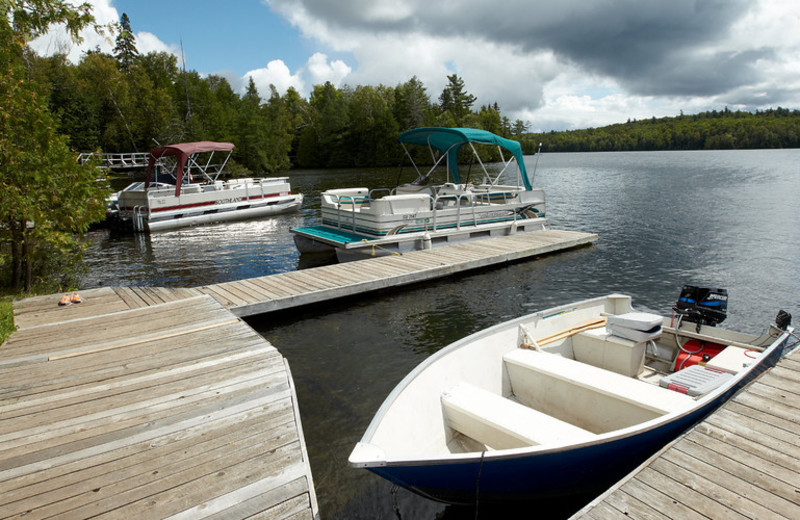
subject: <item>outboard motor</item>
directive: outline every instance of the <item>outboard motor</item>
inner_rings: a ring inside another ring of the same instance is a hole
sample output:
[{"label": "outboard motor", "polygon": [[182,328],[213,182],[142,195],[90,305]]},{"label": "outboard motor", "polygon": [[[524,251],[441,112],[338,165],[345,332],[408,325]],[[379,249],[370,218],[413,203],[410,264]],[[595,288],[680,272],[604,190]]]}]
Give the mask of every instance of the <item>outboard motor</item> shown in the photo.
[{"label": "outboard motor", "polygon": [[792,316],[787,312],[783,310],[779,310],[778,314],[776,315],[775,324],[777,328],[785,332],[791,324]]},{"label": "outboard motor", "polygon": [[724,321],[727,315],[727,308],[728,294],[726,289],[703,288],[689,285],[685,285],[682,289],[678,300],[673,310],[678,314],[682,315],[682,320],[696,323],[698,332],[702,324],[713,326]]}]

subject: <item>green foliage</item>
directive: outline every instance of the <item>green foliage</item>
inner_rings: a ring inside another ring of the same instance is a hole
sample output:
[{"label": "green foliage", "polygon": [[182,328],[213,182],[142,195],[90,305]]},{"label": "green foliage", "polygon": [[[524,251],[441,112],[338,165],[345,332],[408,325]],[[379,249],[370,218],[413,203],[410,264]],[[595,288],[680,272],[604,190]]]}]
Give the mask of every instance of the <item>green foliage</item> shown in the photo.
[{"label": "green foliage", "polygon": [[3,0],[0,4],[0,53],[7,60],[6,52],[21,53],[28,42],[45,33],[51,25],[62,24],[73,41],[80,42],[79,32],[84,28],[90,25],[97,27],[94,23],[94,18],[91,13],[91,6],[88,2],[77,5],[60,0]]},{"label": "green foliage", "polygon": [[471,113],[471,108],[477,98],[473,95],[466,93],[464,82],[457,74],[447,76],[448,84],[439,97],[439,106],[445,121],[452,124],[445,125],[458,127],[467,126],[466,120]]},{"label": "green foliage", "polygon": [[526,153],[533,153],[538,142],[543,142],[546,150],[551,152],[685,150],[725,149],[800,148],[800,111],[780,108],[752,113],[737,111],[713,111],[692,115],[633,121],[601,128],[539,134],[526,134],[522,147]]},{"label": "green foliage", "polygon": [[2,296],[0,299],[0,345],[2,345],[11,333],[15,331],[13,316],[13,311],[12,298],[9,296]]},{"label": "green foliage", "polygon": [[[582,151],[789,147],[800,146],[797,113],[782,109],[753,114],[727,111],[623,123],[602,128],[543,134],[528,134],[531,123],[505,117],[496,103],[474,110],[475,96],[469,94],[462,78],[455,74],[447,76],[448,84],[433,101],[417,76],[395,86],[336,87],[330,83],[315,86],[307,101],[291,88],[282,96],[272,86],[269,92],[258,92],[251,79],[245,94],[237,95],[224,77],[180,70],[175,56],[164,53],[136,54],[129,19],[123,15],[113,56],[97,52],[86,55],[78,65],[70,65],[62,55],[44,59],[28,55],[32,75],[49,86],[49,108],[56,117],[57,132],[68,136],[68,143],[74,150],[117,152],[144,151],[156,144],[201,140],[229,141],[235,144],[234,160],[239,173],[258,174],[294,167],[342,167],[391,166],[404,159],[395,137],[404,130],[421,126],[466,126],[484,129],[522,141],[525,153],[532,154],[540,141],[548,151]],[[29,23],[29,34],[40,34],[50,13]],[[415,160],[428,161],[425,150],[415,150]],[[33,4],[62,4],[54,0],[39,0]]]},{"label": "green foliage", "polygon": [[80,28],[92,22],[85,5],[77,8],[55,0],[22,1],[2,3],[3,16],[0,20],[0,65],[3,73],[0,77],[0,260],[4,285],[28,291],[38,286],[61,285],[64,270],[57,269],[79,257],[81,247],[79,236],[89,225],[103,216],[105,193],[97,184],[94,165],[80,165],[69,148],[67,138],[56,133],[56,121],[49,108],[43,83],[25,58],[24,44],[31,38],[45,31],[49,24],[65,23],[70,33],[76,35]]}]

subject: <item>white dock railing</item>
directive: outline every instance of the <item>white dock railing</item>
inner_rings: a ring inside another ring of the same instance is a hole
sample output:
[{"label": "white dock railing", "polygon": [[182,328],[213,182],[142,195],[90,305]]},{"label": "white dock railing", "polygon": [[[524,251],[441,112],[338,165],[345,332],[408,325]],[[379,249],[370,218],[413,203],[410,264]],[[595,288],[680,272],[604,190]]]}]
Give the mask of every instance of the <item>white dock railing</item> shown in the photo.
[{"label": "white dock railing", "polygon": [[94,158],[99,159],[101,163],[100,168],[119,169],[124,169],[143,168],[147,167],[149,152],[134,152],[132,153],[81,153],[78,157],[78,163],[83,164]]}]

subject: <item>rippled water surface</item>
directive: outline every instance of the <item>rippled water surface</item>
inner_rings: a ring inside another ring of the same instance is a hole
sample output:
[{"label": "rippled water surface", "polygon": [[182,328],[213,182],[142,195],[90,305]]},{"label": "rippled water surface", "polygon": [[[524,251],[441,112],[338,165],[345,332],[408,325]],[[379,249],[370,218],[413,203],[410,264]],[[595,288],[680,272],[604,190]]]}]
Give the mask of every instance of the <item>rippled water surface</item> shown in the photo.
[{"label": "rippled water surface", "polygon": [[[595,232],[601,237],[595,246],[407,288],[249,319],[250,323],[289,360],[296,385],[309,455],[323,518],[475,518],[475,509],[446,507],[392,487],[367,471],[347,468],[347,456],[385,397],[401,378],[430,354],[465,335],[507,319],[566,302],[616,292],[631,294],[638,308],[667,314],[685,282],[729,289],[728,318],[724,325],[755,334],[763,330],[781,307],[800,319],[800,150],[576,154],[543,154],[536,170],[535,184],[547,190],[547,212],[555,228]],[[136,285],[187,287],[289,271],[305,266],[293,246],[289,228],[318,222],[319,191],[332,187],[363,186],[372,188],[395,183],[399,170],[374,172],[352,171],[302,171],[290,173],[293,188],[307,195],[301,212],[268,219],[137,236],[114,236],[105,231],[93,232],[87,258],[91,269],[83,286]],[[582,504],[558,504],[554,507],[527,504],[525,511],[547,511],[546,517],[562,517]],[[480,507],[481,518],[498,513]]]}]

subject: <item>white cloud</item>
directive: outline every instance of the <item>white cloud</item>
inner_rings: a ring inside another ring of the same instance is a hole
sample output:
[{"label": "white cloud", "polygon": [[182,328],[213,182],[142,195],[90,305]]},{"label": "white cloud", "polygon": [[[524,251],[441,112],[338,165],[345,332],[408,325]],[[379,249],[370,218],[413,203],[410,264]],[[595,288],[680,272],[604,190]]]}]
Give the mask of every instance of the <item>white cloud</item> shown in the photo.
[{"label": "white cloud", "polygon": [[341,60],[334,60],[329,62],[327,55],[318,52],[313,54],[309,59],[305,67],[304,73],[308,75],[310,84],[313,85],[323,84],[328,81],[335,86],[339,86],[344,78],[348,76],[352,69],[345,63]]},{"label": "white cloud", "polygon": [[179,45],[173,44],[168,44],[159,39],[157,36],[148,32],[142,31],[135,34],[136,39],[135,44],[140,55],[144,55],[153,52],[165,52],[177,56],[180,62],[181,54],[181,50]]},{"label": "white cloud", "polygon": [[[531,122],[533,128],[544,130],[599,126],[616,122],[724,108],[749,110],[779,105],[796,109],[800,104],[800,5],[794,0],[733,0],[717,3],[676,0],[668,3],[625,0],[589,6],[582,0],[562,0],[557,3],[469,0],[433,3],[428,0],[263,0],[317,49],[302,66],[293,71],[279,58],[237,77],[230,70],[222,73],[240,93],[251,76],[264,97],[273,83],[281,94],[291,85],[306,97],[312,86],[329,81],[335,85],[396,85],[418,76],[434,103],[447,83],[447,74],[457,73],[464,79],[467,90],[478,97],[476,106],[498,102],[504,116]],[[76,64],[84,51],[95,48],[111,53],[115,35],[101,37],[87,30],[83,45],[72,45],[62,28],[33,44],[40,53],[65,52]],[[162,42],[157,35],[141,31],[136,35],[139,52],[164,51],[180,56],[179,46]],[[98,23],[117,22],[119,14],[111,0],[90,0]],[[353,56],[348,62],[332,53]]]},{"label": "white cloud", "polygon": [[294,87],[298,92],[303,93],[305,89],[303,81],[299,74],[292,74],[286,64],[281,60],[273,60],[268,63],[267,67],[253,70],[246,73],[244,77],[245,88],[251,76],[261,96],[266,99],[270,96],[270,85],[274,85],[279,94],[284,95],[289,87]]},{"label": "white cloud", "polygon": [[[68,60],[73,63],[78,63],[85,52],[99,48],[101,52],[110,53],[114,47],[114,35],[107,31],[106,34],[99,34],[93,29],[86,29],[81,32],[82,43],[76,44],[72,42],[63,25],[54,27],[46,34],[31,42],[30,47],[41,55],[51,55],[57,53],[66,54]],[[92,6],[92,12],[98,25],[107,25],[119,21],[119,16],[115,8],[110,5],[110,0],[87,0]]]},{"label": "white cloud", "polygon": [[251,76],[261,96],[264,100],[270,96],[270,85],[274,85],[279,94],[284,95],[289,87],[293,87],[301,96],[307,97],[310,93],[310,86],[323,84],[328,81],[333,85],[338,87],[342,85],[344,79],[350,75],[352,69],[341,60],[335,60],[329,61],[328,56],[322,53],[315,53],[307,61],[305,66],[293,73],[282,60],[271,60],[266,67],[252,70],[247,72],[242,79],[240,93],[245,89]]},{"label": "white cloud", "polygon": [[[72,43],[64,27],[60,25],[53,28],[46,34],[31,43],[31,47],[41,55],[50,55],[56,53],[65,53],[69,61],[75,64],[79,63],[85,52],[97,49],[105,53],[112,53],[116,43],[116,34],[109,31],[99,34],[93,29],[84,29],[80,35],[83,41],[79,44]],[[180,59],[180,47],[175,44],[167,44],[151,33],[142,31],[135,34],[135,44],[138,51],[141,55],[151,52],[165,52],[175,55]],[[119,14],[116,8],[111,5],[111,0],[85,0],[92,5],[92,13],[98,26],[108,26],[119,22]]]},{"label": "white cloud", "polygon": [[336,51],[352,53],[358,64],[345,80],[350,84],[393,85],[418,76],[434,102],[445,85],[447,75],[456,72],[464,79],[467,90],[478,97],[477,105],[498,102],[505,116],[526,121],[543,130],[599,126],[627,120],[674,115],[728,107],[749,109],[778,105],[800,107],[800,5],[794,0],[741,0],[711,3],[682,0],[666,3],[625,0],[588,7],[584,0],[566,0],[554,3],[466,0],[455,6],[452,2],[432,3],[428,0],[393,0],[394,11],[386,11],[387,2],[304,0],[266,0],[274,11],[281,14],[306,37]]}]

